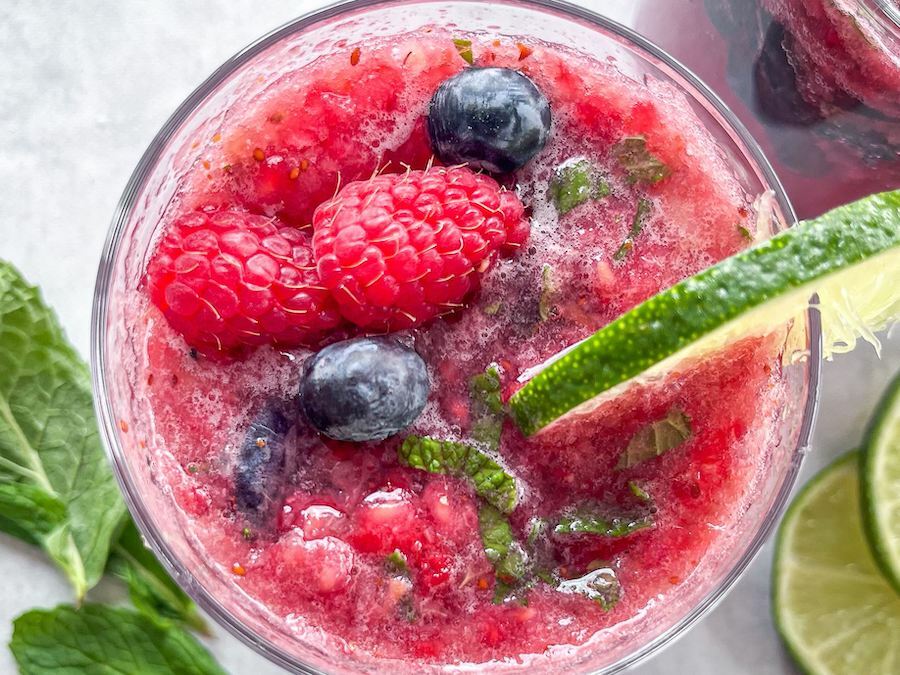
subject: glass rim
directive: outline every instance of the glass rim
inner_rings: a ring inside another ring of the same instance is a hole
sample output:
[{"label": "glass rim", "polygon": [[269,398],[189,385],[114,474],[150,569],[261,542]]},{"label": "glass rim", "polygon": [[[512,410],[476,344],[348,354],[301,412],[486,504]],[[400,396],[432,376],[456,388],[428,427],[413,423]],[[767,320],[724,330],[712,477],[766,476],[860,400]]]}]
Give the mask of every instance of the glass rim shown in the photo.
[{"label": "glass rim", "polygon": [[[171,114],[143,153],[116,206],[102,251],[95,285],[91,321],[90,355],[94,404],[105,449],[127,507],[145,541],[167,571],[203,611],[244,644],[277,665],[294,672],[316,674],[321,672],[242,625],[179,561],[157,530],[142,502],[136,499],[131,473],[118,440],[112,406],[105,378],[107,356],[103,337],[108,316],[108,290],[116,254],[141,189],[172,135],[209,95],[235,71],[280,40],[348,12],[383,6],[409,4],[436,4],[440,0],[339,0],[301,15],[259,37],[221,64]],[[811,309],[806,313],[809,348],[806,379],[807,393],[795,447],[788,467],[771,505],[739,559],[722,579],[678,621],[630,654],[596,672],[606,675],[616,674],[642,662],[682,636],[721,601],[754,560],[780,518],[795,486],[814,424],[818,403],[822,342],[819,314]],[[659,62],[694,101],[714,110],[717,125],[727,132],[762,184],[774,191],[779,210],[790,225],[798,220],[779,178],[752,135],[721,98],[684,64],[632,29],[598,13],[565,0],[516,0],[515,5],[558,12],[566,17],[588,23],[622,39]],[[454,0],[464,4],[507,4],[512,0]]]}]

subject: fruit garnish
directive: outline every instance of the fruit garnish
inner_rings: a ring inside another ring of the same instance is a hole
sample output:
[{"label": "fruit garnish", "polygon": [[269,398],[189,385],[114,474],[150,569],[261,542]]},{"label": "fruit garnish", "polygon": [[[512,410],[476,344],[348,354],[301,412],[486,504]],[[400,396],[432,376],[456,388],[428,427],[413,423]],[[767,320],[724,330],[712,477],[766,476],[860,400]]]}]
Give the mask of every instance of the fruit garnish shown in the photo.
[{"label": "fruit garnish", "polygon": [[516,540],[507,518],[497,509],[490,505],[485,505],[480,508],[478,516],[480,533],[486,557],[494,567],[497,578],[506,583],[510,583],[521,580],[527,572],[528,558],[524,550]]},{"label": "fruit garnish", "polygon": [[308,359],[304,366],[300,389],[300,405],[309,423],[323,434],[336,440],[356,442],[382,440],[410,426],[422,412],[430,391],[430,383],[426,365],[417,353],[394,338],[385,336],[350,339],[329,345]]},{"label": "fruit garnish", "polygon": [[501,249],[515,250],[527,240],[529,228],[521,202],[514,193],[503,189],[491,178],[463,167],[435,167],[428,170],[380,176],[346,185],[334,198],[317,207],[313,220],[313,242],[321,285],[332,293],[344,318],[361,327],[392,331],[417,326],[435,317],[459,309],[469,294],[479,286],[479,275],[489,267]]},{"label": "fruit garnish", "polygon": [[607,567],[600,567],[578,578],[562,580],[556,586],[556,590],[562,593],[583,595],[596,602],[606,611],[611,610],[620,599],[621,587],[614,569]]},{"label": "fruit garnish", "polygon": [[633,218],[630,230],[625,240],[613,256],[613,259],[618,262],[624,259],[630,253],[634,246],[634,240],[643,230],[647,217],[652,213],[653,207],[653,202],[645,198],[639,198],[635,214]]},{"label": "fruit garnish", "polygon": [[534,157],[546,144],[551,129],[551,112],[549,103],[544,95],[530,79],[516,70],[492,67],[488,68],[469,68],[447,79],[439,86],[430,103],[428,117],[428,129],[434,151],[443,162],[450,165],[464,164],[494,172],[506,173],[519,169]]},{"label": "fruit garnish", "polygon": [[188,213],[176,219],[165,233],[147,270],[146,278],[152,302],[160,309],[171,326],[184,337],[187,344],[208,355],[233,354],[242,349],[268,344],[290,347],[313,344],[342,322],[334,302],[315,272],[311,242],[307,232],[280,225],[277,219],[254,215],[238,210],[212,210]]},{"label": "fruit garnish", "polygon": [[510,410],[519,427],[529,436],[568,414],[583,413],[615,395],[633,378],[651,379],[744,336],[768,332],[807,308],[810,296],[817,291],[827,354],[831,353],[836,335],[844,343],[856,341],[857,336],[874,342],[873,331],[884,327],[900,315],[900,190],[867,197],[782,232],[752,248],[740,252],[654,296],[547,363],[510,399]]},{"label": "fruit garnish", "polygon": [[625,516],[621,515],[611,516],[596,508],[582,507],[569,515],[563,516],[558,522],[553,529],[554,534],[566,535],[571,534],[591,534],[614,538],[624,537],[636,532],[653,526],[653,518],[648,514]]},{"label": "fruit garnish", "polygon": [[863,446],[861,461],[861,484],[863,523],[876,561],[887,579],[900,594],[900,374],[897,374],[885,393],[869,426]]},{"label": "fruit garnish", "polygon": [[631,468],[643,462],[661,455],[679,446],[691,438],[692,431],[690,418],[681,410],[673,409],[662,419],[645,426],[636,433],[629,442],[625,450],[622,454],[616,468],[621,470]]},{"label": "fruit garnish", "polygon": [[474,440],[484,444],[491,450],[496,450],[499,446],[505,410],[501,398],[501,388],[499,367],[495,364],[491,364],[485,371],[472,377],[469,382],[472,414],[473,421],[471,435]]},{"label": "fruit garnish", "polygon": [[592,199],[596,200],[604,198],[610,194],[610,186],[586,158],[575,158],[563,163],[556,169],[549,188],[550,195],[560,215],[564,215],[576,207]]},{"label": "fruit garnish", "polygon": [[614,147],[613,152],[617,160],[626,173],[628,182],[632,184],[655,184],[669,176],[672,172],[662,161],[648,150],[646,138],[642,136],[630,136],[623,139]]},{"label": "fruit garnish", "polygon": [[842,457],[818,474],[796,497],[780,527],[773,566],[773,611],[778,632],[793,656],[805,672],[825,675],[829,673],[896,673],[898,664],[895,650],[900,619],[900,597],[882,575],[873,558],[863,530],[863,519],[860,509],[860,481],[858,452]]},{"label": "fruit garnish", "polygon": [[503,513],[513,512],[518,500],[518,496],[515,478],[509,474],[494,460],[486,454],[471,446],[456,442],[417,436],[408,436],[398,449],[398,456],[401,464],[436,474],[442,474],[467,478],[471,481],[476,494]]},{"label": "fruit garnish", "polygon": [[244,437],[234,471],[234,490],[236,505],[243,514],[257,522],[270,515],[272,505],[277,502],[279,490],[284,476],[288,449],[284,440],[291,424],[278,405],[273,403],[265,406],[253,419]]}]

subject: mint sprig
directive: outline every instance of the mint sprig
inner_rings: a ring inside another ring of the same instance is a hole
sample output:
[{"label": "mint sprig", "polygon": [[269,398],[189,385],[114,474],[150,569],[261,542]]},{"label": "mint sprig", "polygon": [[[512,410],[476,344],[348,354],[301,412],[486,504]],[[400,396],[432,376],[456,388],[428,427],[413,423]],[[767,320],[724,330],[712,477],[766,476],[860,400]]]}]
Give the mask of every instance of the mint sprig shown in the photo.
[{"label": "mint sprig", "polygon": [[611,516],[598,511],[583,507],[570,515],[562,516],[552,531],[558,535],[579,534],[592,534],[612,538],[619,538],[627,536],[635,532],[651,527],[653,523],[652,517],[648,514],[621,515]]},{"label": "mint sprig", "polygon": [[592,199],[598,200],[610,195],[610,187],[596,169],[586,158],[575,158],[565,162],[556,169],[550,184],[549,192],[559,214],[563,215]]},{"label": "mint sprig", "polygon": [[97,604],[87,604],[78,609],[63,605],[51,610],[33,610],[16,618],[10,648],[22,675],[44,675],[54,673],[74,675],[78,673],[144,673],[156,675],[226,675],[207,651],[188,633],[171,625],[159,623],[134,611]]},{"label": "mint sprig", "polygon": [[473,423],[471,433],[473,439],[484,444],[491,450],[497,450],[500,444],[503,420],[506,415],[501,396],[501,387],[500,372],[497,364],[490,364],[483,373],[477,374],[470,379],[469,385]]},{"label": "mint sprig", "polygon": [[499,604],[518,591],[529,571],[529,559],[524,549],[517,540],[505,515],[491,505],[482,505],[478,514],[480,532],[485,555],[494,568],[496,579],[493,603]]},{"label": "mint sprig", "polygon": [[436,474],[441,474],[469,478],[477,495],[503,513],[513,512],[518,500],[515,479],[487,454],[467,444],[418,436],[408,436],[398,449],[398,456],[401,463],[407,466],[424,470]]},{"label": "mint sprig", "polygon": [[643,230],[647,218],[653,210],[653,203],[649,200],[645,198],[640,198],[632,222],[628,235],[614,255],[613,259],[618,262],[624,259],[634,247],[634,240]]},{"label": "mint sprig", "polygon": [[[102,577],[113,538],[126,512],[100,442],[94,414],[88,368],[67,341],[53,311],[45,305],[37,289],[29,285],[11,265],[0,261],[0,480],[6,496],[0,504],[0,529],[43,548],[69,578],[79,599]],[[27,500],[46,513],[50,520],[21,516],[21,506]]]}]

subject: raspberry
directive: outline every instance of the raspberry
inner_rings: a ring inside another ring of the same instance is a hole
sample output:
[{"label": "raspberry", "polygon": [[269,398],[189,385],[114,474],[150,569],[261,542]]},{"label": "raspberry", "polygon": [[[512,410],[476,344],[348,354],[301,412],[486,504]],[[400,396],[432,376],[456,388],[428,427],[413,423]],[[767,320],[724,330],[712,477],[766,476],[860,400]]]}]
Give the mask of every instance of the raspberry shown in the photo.
[{"label": "raspberry", "polygon": [[522,204],[514,193],[502,190],[494,180],[463,167],[437,167],[422,171],[410,171],[405,174],[385,175],[347,185],[332,199],[320,205],[313,216],[313,244],[320,278],[335,298],[344,317],[356,325],[369,329],[397,330],[417,326],[433,317],[453,311],[479,285],[479,275],[491,265],[499,248],[516,249],[527,240],[529,228]]},{"label": "raspberry", "polygon": [[244,348],[272,344],[288,347],[311,344],[340,323],[340,316],[328,293],[320,284],[316,273],[308,233],[279,225],[277,220],[236,210],[205,210],[186,214],[174,221],[162,240],[147,270],[147,281],[152,301],[163,313],[171,326],[183,336],[189,345],[208,355],[233,355]]}]

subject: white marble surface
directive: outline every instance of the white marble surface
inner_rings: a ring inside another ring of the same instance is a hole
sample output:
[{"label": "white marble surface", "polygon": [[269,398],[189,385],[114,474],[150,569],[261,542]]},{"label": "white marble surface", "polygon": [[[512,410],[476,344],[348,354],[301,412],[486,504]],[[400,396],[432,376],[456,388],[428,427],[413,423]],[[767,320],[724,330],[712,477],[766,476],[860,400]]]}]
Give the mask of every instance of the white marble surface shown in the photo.
[{"label": "white marble surface", "polygon": [[[111,213],[130,172],[147,144],[171,111],[219,63],[260,34],[322,3],[312,0],[5,0],[0,5],[0,256],[15,263],[33,282],[40,284],[79,350],[87,354],[90,310],[95,270]],[[721,605],[679,642],[634,671],[643,675],[671,673],[772,675],[792,672],[773,631],[768,607],[771,546],[766,547],[744,578]],[[878,395],[900,363],[900,335],[892,337],[881,362],[866,348],[825,367],[819,419],[804,477],[859,441],[862,426]],[[41,554],[0,534],[0,575],[4,588],[0,602],[0,643],[8,642],[13,617],[33,607],[46,607],[72,600],[67,584]],[[229,672],[266,675],[280,671],[219,630],[209,646]],[[631,0],[583,1],[620,19],[628,19]],[[0,649],[0,673],[15,673],[14,664],[6,649]],[[107,597],[117,591],[107,587],[98,591]]]}]

